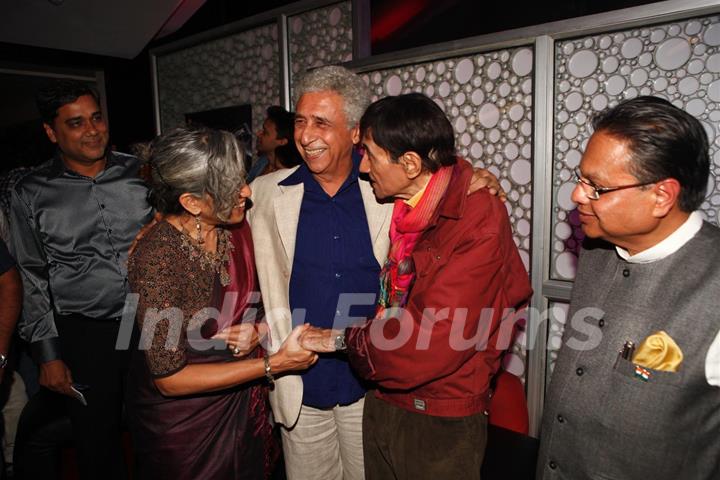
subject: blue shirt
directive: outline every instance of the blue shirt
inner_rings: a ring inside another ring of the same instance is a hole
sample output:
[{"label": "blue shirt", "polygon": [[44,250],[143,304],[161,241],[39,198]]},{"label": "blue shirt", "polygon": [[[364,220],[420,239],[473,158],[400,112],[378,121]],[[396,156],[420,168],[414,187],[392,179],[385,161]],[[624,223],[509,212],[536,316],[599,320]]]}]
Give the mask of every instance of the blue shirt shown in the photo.
[{"label": "blue shirt", "polygon": [[[293,321],[325,328],[344,328],[349,323],[347,311],[341,312],[338,301],[342,293],[369,294],[373,298],[349,309],[349,316],[366,318],[374,314],[380,266],[374,256],[367,220],[358,180],[358,162],[354,161],[353,170],[333,198],[322,189],[305,164],[279,185],[304,184],[304,193],[300,212],[293,266],[290,280],[289,301],[291,310],[305,309],[305,317],[293,315]],[[323,408],[354,403],[367,391],[351,368],[345,354],[324,354],[313,367],[303,374],[304,394],[303,403],[311,407]]]}]

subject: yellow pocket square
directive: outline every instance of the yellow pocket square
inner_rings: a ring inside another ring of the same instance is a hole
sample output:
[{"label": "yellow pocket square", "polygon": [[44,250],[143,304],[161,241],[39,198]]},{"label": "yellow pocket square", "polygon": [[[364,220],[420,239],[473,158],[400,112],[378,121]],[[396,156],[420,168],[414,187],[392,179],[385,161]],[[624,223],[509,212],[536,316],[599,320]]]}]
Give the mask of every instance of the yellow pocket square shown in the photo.
[{"label": "yellow pocket square", "polygon": [[633,355],[632,362],[643,367],[649,368],[660,371],[664,371],[677,372],[683,360],[683,354],[681,350],[674,340],[664,331],[659,331],[649,336],[644,340],[640,344]]}]

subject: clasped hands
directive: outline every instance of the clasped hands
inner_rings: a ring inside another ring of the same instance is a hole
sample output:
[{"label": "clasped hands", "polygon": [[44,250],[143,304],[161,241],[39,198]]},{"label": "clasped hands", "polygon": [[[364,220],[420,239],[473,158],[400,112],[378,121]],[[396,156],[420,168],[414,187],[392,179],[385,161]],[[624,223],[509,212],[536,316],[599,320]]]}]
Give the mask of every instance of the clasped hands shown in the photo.
[{"label": "clasped hands", "polygon": [[[213,339],[220,339],[225,341],[229,350],[238,358],[246,356],[256,348],[258,344],[266,338],[270,327],[265,323],[240,323],[226,328],[214,335]],[[300,348],[310,351],[320,353],[335,352],[335,337],[342,331],[330,329],[325,329],[303,324],[302,328],[298,327],[297,340]]]},{"label": "clasped hands", "polygon": [[340,330],[326,329],[310,326],[300,335],[299,340],[300,345],[305,349],[319,353],[327,353],[336,351],[335,342],[335,338],[343,332]]},{"label": "clasped hands", "polygon": [[267,323],[241,323],[233,325],[222,330],[212,337],[215,339],[225,340],[227,348],[231,351],[234,357],[238,358],[246,356],[254,350],[267,336],[269,329]]},{"label": "clasped hands", "polygon": [[[317,328],[306,324],[294,328],[275,354],[271,356],[272,371],[277,372],[306,369],[314,364],[318,358],[318,353],[335,352],[335,338],[341,331],[337,330]],[[242,323],[223,329],[212,338],[224,340],[234,357],[244,357],[254,350],[269,334],[269,326],[265,323]]]}]

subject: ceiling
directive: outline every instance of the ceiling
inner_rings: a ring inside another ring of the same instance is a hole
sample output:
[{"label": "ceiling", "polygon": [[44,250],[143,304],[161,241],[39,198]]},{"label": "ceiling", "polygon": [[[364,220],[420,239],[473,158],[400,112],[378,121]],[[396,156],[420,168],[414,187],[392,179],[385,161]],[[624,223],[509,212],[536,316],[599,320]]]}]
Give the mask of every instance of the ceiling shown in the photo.
[{"label": "ceiling", "polygon": [[131,59],[137,56],[150,41],[173,32],[185,23],[206,0],[2,0],[0,4],[0,42],[88,53],[99,55]]}]

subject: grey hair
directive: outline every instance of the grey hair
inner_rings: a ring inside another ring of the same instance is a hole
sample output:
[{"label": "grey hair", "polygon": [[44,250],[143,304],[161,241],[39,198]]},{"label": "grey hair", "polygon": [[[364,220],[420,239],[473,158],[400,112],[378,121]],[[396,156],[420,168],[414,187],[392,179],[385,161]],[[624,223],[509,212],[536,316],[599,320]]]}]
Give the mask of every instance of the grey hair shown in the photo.
[{"label": "grey hair", "polygon": [[361,117],[371,100],[369,88],[359,76],[346,68],[338,66],[325,66],[306,73],[295,86],[294,91],[296,105],[302,95],[307,93],[323,91],[334,91],[344,99],[344,110],[348,126],[352,128],[358,125]]},{"label": "grey hair", "polygon": [[152,183],[151,204],[162,214],[178,214],[184,211],[179,199],[182,194],[189,193],[202,199],[206,194],[212,198],[214,213],[221,222],[229,220],[232,210],[237,203],[239,190],[245,185],[244,152],[231,132],[204,128],[194,129],[180,128],[156,138],[149,147],[148,160],[151,166]]}]

